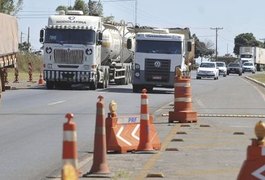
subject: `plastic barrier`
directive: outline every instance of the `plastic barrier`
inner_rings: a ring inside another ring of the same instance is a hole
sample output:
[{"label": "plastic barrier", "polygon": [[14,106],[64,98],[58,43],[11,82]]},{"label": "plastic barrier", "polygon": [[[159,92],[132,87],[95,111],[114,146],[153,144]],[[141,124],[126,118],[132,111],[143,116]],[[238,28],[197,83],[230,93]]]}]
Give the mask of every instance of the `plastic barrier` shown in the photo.
[{"label": "plastic barrier", "polygon": [[179,121],[177,122],[184,123],[197,122],[197,112],[192,111],[192,107],[191,88],[190,79],[185,78],[183,79],[180,77],[176,76],[175,79],[174,90],[175,88],[174,97],[174,109],[173,113],[171,110],[169,113],[169,123],[173,123],[175,121]]},{"label": "plastic barrier", "polygon": [[[113,101],[110,105],[110,111],[111,111],[106,119],[106,128],[107,148],[108,152],[126,153],[131,151],[135,151],[139,149],[138,148],[140,140],[140,115],[117,116],[116,111],[117,108]],[[148,131],[152,148],[152,149],[156,150],[160,150],[161,149],[161,145],[159,137],[155,127],[153,123],[153,116],[149,114],[149,131]]]},{"label": "plastic barrier", "polygon": [[257,123],[255,128],[255,132],[258,138],[256,139],[252,139],[252,143],[247,149],[247,158],[244,162],[242,166],[239,174],[237,180],[250,180],[265,179],[265,146],[264,142],[265,132],[265,124],[261,121]]}]

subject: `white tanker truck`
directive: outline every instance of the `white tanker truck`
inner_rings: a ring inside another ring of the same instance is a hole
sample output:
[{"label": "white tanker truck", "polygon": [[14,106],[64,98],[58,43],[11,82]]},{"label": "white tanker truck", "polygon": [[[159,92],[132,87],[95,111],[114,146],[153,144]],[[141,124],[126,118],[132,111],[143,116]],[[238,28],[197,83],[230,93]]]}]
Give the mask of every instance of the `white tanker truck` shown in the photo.
[{"label": "white tanker truck", "polygon": [[131,82],[131,69],[134,56],[134,49],[128,50],[126,46],[127,39],[132,39],[133,41],[134,35],[132,29],[128,28],[124,22],[118,25],[103,23],[102,18],[94,16],[85,16],[81,11],[68,11],[68,13],[61,12],[57,15],[50,16],[48,20],[48,26],[40,31],[40,40],[43,44],[44,52],[44,70],[43,74],[47,89],[69,86],[75,84],[82,84],[87,85],[94,90],[98,88],[106,88],[109,83],[123,84],[127,84]]}]

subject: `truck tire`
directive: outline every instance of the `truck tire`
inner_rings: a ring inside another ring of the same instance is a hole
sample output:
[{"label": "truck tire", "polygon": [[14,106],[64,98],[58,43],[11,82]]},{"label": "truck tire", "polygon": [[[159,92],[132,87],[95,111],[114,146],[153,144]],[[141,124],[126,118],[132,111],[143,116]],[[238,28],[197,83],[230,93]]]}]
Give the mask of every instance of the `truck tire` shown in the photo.
[{"label": "truck tire", "polygon": [[1,83],[0,81],[1,85],[1,92],[4,92],[5,90],[5,81],[3,71],[3,69],[0,69],[0,77]]},{"label": "truck tire", "polygon": [[2,98],[2,82],[1,73],[0,75],[0,81],[1,79],[0,86],[0,101]]},{"label": "truck tire", "polygon": [[48,81],[46,81],[46,88],[49,89],[53,89],[54,87],[54,82]]},{"label": "truck tire", "polygon": [[137,85],[132,85],[133,87],[133,92],[136,93],[140,92],[141,88],[141,86]]},{"label": "truck tire", "polygon": [[104,81],[105,81],[104,86],[103,88],[107,88],[109,83],[108,74],[106,71],[106,75]]},{"label": "truck tire", "polygon": [[95,82],[91,82],[90,85],[90,89],[92,90],[96,90],[98,87],[98,82],[96,80]]}]

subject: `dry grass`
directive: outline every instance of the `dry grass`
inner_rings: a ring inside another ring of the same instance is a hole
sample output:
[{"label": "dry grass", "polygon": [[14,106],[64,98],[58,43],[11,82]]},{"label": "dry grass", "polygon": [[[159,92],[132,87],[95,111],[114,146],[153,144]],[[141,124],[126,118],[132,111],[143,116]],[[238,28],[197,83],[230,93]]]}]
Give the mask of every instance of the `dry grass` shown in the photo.
[{"label": "dry grass", "polygon": [[263,82],[261,83],[265,83],[265,72],[260,73],[262,74],[256,74],[248,76],[250,77],[257,80],[258,81]]},{"label": "dry grass", "polygon": [[[29,63],[33,64],[32,65],[32,78],[34,81],[38,80],[40,75],[41,69],[43,65],[42,61],[42,57],[31,53],[18,53],[17,58],[17,67],[19,72],[19,76],[18,77],[19,81],[25,81],[29,80]],[[14,68],[10,68],[7,70],[8,74],[8,80],[10,81],[14,81],[15,79],[15,70]]]}]

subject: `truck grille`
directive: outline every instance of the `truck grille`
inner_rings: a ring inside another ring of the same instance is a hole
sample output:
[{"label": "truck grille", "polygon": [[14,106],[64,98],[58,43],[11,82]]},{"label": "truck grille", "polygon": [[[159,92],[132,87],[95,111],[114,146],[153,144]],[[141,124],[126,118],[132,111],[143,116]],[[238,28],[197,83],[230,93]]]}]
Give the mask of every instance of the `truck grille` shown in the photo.
[{"label": "truck grille", "polygon": [[54,53],[54,57],[55,63],[64,64],[82,64],[84,55],[84,51],[82,50],[69,50],[59,49],[55,49]]},{"label": "truck grille", "polygon": [[169,81],[170,71],[170,60],[152,59],[145,59],[145,80],[148,81],[164,82],[168,82]]}]

